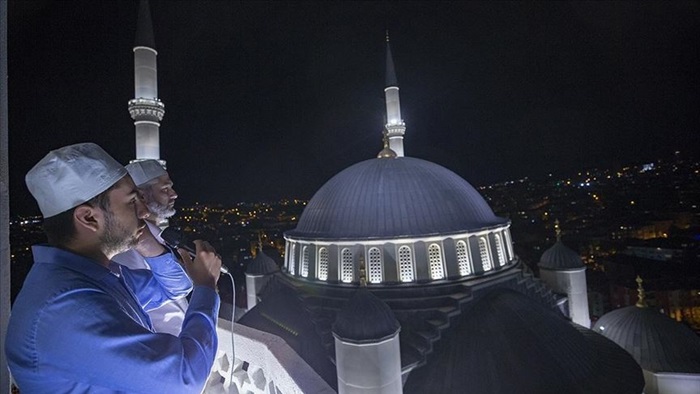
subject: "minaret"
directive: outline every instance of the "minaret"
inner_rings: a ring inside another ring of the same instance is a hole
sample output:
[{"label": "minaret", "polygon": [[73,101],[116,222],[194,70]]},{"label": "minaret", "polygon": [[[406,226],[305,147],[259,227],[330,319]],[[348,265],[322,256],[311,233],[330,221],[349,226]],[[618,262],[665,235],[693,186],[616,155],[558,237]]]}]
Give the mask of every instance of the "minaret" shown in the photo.
[{"label": "minaret", "polygon": [[389,148],[395,152],[398,157],[404,157],[403,139],[406,127],[401,116],[399,94],[399,89],[393,59],[390,48],[388,30],[386,36],[386,77],[385,98],[387,114],[387,122],[385,126],[389,142]]},{"label": "minaret", "polygon": [[591,323],[589,313],[587,288],[585,272],[586,268],[579,254],[563,244],[561,240],[561,231],[558,220],[555,220],[555,230],[557,241],[553,246],[544,252],[538,265],[540,270],[540,279],[550,286],[554,292],[566,295],[568,300],[568,315],[574,323],[589,328]]},{"label": "minaret", "polygon": [[[136,146],[136,161],[146,159],[155,159],[160,160],[159,135],[160,122],[165,114],[164,105],[158,98],[157,71],[157,57],[149,4],[147,0],[142,0],[140,4],[135,45],[133,49],[134,57],[135,98],[129,101],[128,106],[129,112],[134,121],[136,136],[135,140]],[[162,165],[166,163],[161,160]]]}]

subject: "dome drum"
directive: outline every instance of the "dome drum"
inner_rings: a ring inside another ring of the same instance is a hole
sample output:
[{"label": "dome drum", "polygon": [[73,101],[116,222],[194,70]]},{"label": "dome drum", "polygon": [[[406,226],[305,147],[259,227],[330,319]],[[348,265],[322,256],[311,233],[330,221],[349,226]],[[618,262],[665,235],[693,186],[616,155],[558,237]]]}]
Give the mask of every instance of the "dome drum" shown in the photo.
[{"label": "dome drum", "polygon": [[289,275],[307,280],[331,284],[356,284],[360,282],[360,264],[364,260],[366,280],[369,285],[393,285],[407,283],[426,283],[444,280],[455,280],[492,273],[514,265],[516,261],[510,240],[509,225],[486,230],[434,237],[377,240],[335,241],[307,240],[286,236],[287,248],[284,269]]}]

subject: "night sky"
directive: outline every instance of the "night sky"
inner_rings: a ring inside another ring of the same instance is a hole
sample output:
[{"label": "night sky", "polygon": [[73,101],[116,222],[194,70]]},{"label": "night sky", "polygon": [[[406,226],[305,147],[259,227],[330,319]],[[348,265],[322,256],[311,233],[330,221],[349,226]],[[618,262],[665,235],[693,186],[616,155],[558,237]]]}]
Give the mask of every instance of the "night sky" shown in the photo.
[{"label": "night sky", "polygon": [[[183,203],[276,200],[283,197],[308,198],[336,172],[379,153],[384,115],[385,29],[389,28],[400,91],[403,118],[406,124],[405,155],[429,160],[450,168],[475,186],[528,176],[535,177],[589,167],[608,167],[672,156],[674,150],[696,156],[700,122],[700,2],[317,2],[150,1],[158,56],[159,95],[167,110],[161,126],[161,149]],[[134,127],[126,106],[133,95],[133,52],[138,6],[137,1],[9,1],[9,127],[12,214],[39,213],[24,184],[24,173],[51,149],[77,142],[95,141],[124,164],[134,157]]]}]

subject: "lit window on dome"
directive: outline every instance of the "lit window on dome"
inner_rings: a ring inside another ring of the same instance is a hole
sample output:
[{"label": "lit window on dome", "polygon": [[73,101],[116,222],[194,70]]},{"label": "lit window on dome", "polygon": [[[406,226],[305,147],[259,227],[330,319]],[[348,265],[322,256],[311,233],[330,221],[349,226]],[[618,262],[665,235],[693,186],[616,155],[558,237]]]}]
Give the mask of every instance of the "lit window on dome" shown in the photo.
[{"label": "lit window on dome", "polygon": [[301,264],[300,275],[303,277],[308,277],[309,257],[309,253],[308,246],[303,246],[302,251],[302,260]]},{"label": "lit window on dome", "polygon": [[399,270],[400,280],[403,282],[410,282],[414,280],[414,271],[412,255],[411,250],[408,246],[401,246],[398,251],[399,261]]},{"label": "lit window on dome", "polygon": [[503,244],[501,237],[498,234],[494,234],[496,242],[496,246],[498,258],[498,262],[500,266],[501,266],[505,265],[506,261]]},{"label": "lit window on dome", "polygon": [[368,253],[369,255],[369,279],[370,283],[381,283],[382,279],[382,264],[381,253],[379,249],[375,247],[369,249]]},{"label": "lit window on dome", "polygon": [[464,241],[458,241],[456,245],[456,251],[458,263],[459,271],[461,276],[466,276],[471,274],[471,267],[469,262],[467,246]]},{"label": "lit window on dome", "polygon": [[480,254],[482,265],[484,271],[490,271],[493,267],[488,249],[487,241],[485,237],[480,237],[478,243],[479,241],[479,246]]},{"label": "lit window on dome", "polygon": [[346,248],[341,251],[341,281],[347,283],[351,283],[354,275],[353,270],[353,259],[352,252]]},{"label": "lit window on dome", "polygon": [[324,247],[319,249],[318,256],[318,265],[317,273],[318,279],[326,281],[328,278],[328,249]]},{"label": "lit window on dome", "polygon": [[514,254],[513,249],[512,242],[509,230],[505,230],[504,232],[507,249],[509,256],[510,260],[514,258]]},{"label": "lit window on dome", "polygon": [[428,255],[430,267],[431,279],[444,279],[444,270],[442,261],[442,257],[440,247],[436,244],[431,244],[428,249]]},{"label": "lit window on dome", "polygon": [[295,270],[296,250],[296,244],[292,242],[291,247],[291,252],[289,256],[288,263],[288,270],[291,274],[295,274]]}]

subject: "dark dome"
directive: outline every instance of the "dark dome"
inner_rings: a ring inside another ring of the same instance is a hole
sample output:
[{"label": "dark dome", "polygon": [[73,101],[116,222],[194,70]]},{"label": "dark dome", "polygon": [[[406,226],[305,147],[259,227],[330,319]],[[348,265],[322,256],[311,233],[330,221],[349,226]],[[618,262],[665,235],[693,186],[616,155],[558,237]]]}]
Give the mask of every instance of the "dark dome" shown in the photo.
[{"label": "dark dome", "polygon": [[557,241],[554,245],[544,252],[539,263],[539,267],[553,270],[564,269],[570,269],[583,268],[584,266],[581,258],[578,253],[564,245],[561,241]]},{"label": "dark dome", "polygon": [[264,275],[269,274],[275,272],[279,270],[278,266],[272,258],[267,255],[261,250],[259,250],[256,255],[254,259],[249,263],[246,270],[246,274],[253,275]]},{"label": "dark dome", "polygon": [[338,337],[346,341],[358,343],[374,342],[389,338],[397,333],[400,329],[400,325],[388,305],[378,298],[369,292],[366,288],[361,287],[353,296],[338,314],[332,328],[333,333]]},{"label": "dark dome", "polygon": [[312,198],[301,216],[296,229],[288,233],[291,237],[321,239],[392,238],[457,233],[505,224],[507,220],[496,216],[480,194],[468,183],[450,170],[436,164],[416,158],[402,157],[393,159],[381,158],[367,160],[356,164],[342,171],[328,181]]},{"label": "dark dome", "polygon": [[652,308],[644,307],[630,306],[614,310],[602,316],[594,325],[593,330],[607,337],[629,352],[643,369],[654,372],[700,373],[700,338],[688,328],[656,310]]}]

